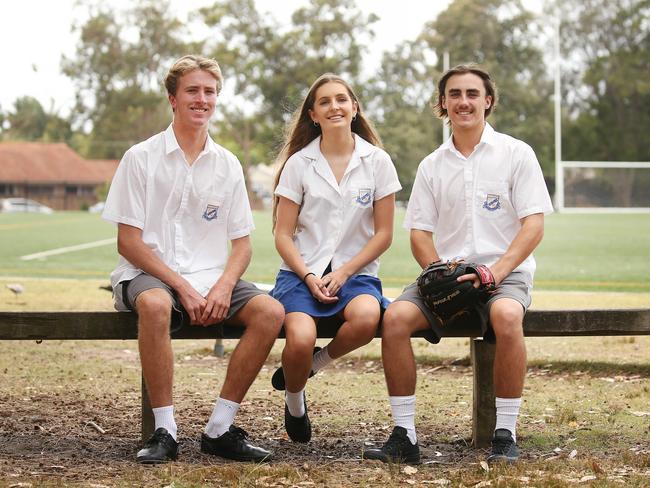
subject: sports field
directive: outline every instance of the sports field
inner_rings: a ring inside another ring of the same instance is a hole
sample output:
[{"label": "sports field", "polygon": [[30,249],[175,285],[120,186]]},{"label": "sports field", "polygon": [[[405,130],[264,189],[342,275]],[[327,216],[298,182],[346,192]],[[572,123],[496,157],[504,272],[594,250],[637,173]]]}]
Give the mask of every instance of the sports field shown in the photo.
[{"label": "sports field", "polygon": [[[546,218],[545,238],[535,254],[538,262],[535,286],[539,290],[564,290],[650,292],[650,215],[633,214],[605,215],[554,214]],[[102,220],[99,215],[80,212],[62,212],[51,215],[27,214],[0,214],[0,277],[94,278],[107,278],[117,259],[115,244],[109,241],[116,233],[114,226]],[[400,287],[412,281],[418,272],[418,267],[411,255],[407,231],[402,228],[403,211],[397,215],[392,247],[382,258],[380,276],[386,287]],[[253,234],[254,257],[245,277],[255,282],[272,283],[280,263],[271,238],[270,212],[255,212],[256,230]]]}]

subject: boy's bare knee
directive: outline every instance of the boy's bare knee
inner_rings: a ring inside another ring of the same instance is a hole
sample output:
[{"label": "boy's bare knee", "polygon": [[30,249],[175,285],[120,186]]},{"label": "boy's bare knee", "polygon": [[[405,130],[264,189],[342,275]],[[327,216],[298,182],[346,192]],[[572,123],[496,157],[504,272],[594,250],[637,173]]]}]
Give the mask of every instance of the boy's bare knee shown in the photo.
[{"label": "boy's bare knee", "polygon": [[168,330],[171,317],[171,313],[172,305],[171,298],[165,290],[159,289],[151,289],[143,292],[136,298],[135,306],[139,319],[138,321],[140,330],[144,329],[148,330],[157,329],[161,329]]}]

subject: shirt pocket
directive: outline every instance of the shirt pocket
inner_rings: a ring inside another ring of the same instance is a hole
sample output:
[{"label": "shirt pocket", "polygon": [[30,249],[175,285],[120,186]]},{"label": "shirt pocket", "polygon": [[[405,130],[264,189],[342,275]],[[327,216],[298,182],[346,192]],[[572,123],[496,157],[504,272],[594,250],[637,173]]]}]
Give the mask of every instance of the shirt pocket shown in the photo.
[{"label": "shirt pocket", "polygon": [[475,198],[476,215],[481,218],[492,220],[498,219],[507,214],[512,207],[510,199],[510,190],[508,182],[504,181],[483,181],[478,183]]},{"label": "shirt pocket", "polygon": [[348,202],[355,208],[372,208],[374,202],[375,186],[373,181],[368,180],[366,181],[361,181],[353,182],[350,186],[348,197]]},{"label": "shirt pocket", "polygon": [[226,221],[231,202],[231,193],[229,192],[210,191],[203,194],[200,198],[199,210],[197,209],[195,216],[199,221],[205,224],[222,223]]}]

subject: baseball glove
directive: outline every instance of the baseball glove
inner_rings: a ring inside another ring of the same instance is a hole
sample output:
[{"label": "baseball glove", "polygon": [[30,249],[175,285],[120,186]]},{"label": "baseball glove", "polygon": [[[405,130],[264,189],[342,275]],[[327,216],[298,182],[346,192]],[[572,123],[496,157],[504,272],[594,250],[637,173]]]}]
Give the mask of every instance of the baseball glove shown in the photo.
[{"label": "baseball glove", "polygon": [[[424,269],[417,280],[418,290],[426,305],[438,320],[440,326],[447,324],[459,316],[468,313],[480,301],[484,299],[495,287],[495,280],[489,268],[480,264],[461,261],[433,262]],[[475,288],[472,281],[457,282],[457,278],[463,275],[475,273],[481,282],[479,288]]]}]

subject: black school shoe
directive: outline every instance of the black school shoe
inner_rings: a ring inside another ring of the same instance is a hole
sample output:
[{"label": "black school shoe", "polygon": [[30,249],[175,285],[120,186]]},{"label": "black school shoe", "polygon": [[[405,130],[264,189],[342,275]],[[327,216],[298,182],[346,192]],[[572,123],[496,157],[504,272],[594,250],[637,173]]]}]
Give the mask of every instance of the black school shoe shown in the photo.
[{"label": "black school shoe", "polygon": [[494,434],[491,447],[491,451],[487,459],[488,464],[499,463],[513,463],[518,461],[520,453],[510,431],[506,429],[497,429]]},{"label": "black school shoe", "polygon": [[412,444],[407,435],[406,429],[402,427],[396,426],[387,440],[380,449],[368,449],[363,452],[363,459],[381,460],[386,463],[395,463],[420,464],[420,455],[419,444]]},{"label": "black school shoe", "polygon": [[306,400],[305,396],[303,394],[303,399],[305,407],[305,414],[301,417],[296,417],[292,416],[285,402],[284,422],[286,431],[290,439],[295,442],[306,443],[310,441],[312,432],[311,431],[311,424],[308,416]]},{"label": "black school shoe", "polygon": [[[284,391],[286,389],[284,373],[282,367],[279,367],[274,373],[271,380],[273,388],[280,391]],[[314,355],[323,348],[316,346],[313,351],[313,355]],[[313,377],[316,373],[314,371],[310,371],[309,378]]]},{"label": "black school shoe", "polygon": [[271,452],[259,447],[253,445],[247,440],[249,436],[244,430],[238,427],[231,425],[228,431],[216,438],[209,437],[207,434],[203,433],[201,437],[201,452],[237,461],[248,461],[257,462],[268,461],[271,457]]},{"label": "black school shoe", "polygon": [[171,460],[176,460],[178,453],[178,444],[165,428],[158,428],[144,446],[137,454],[136,461],[142,464],[158,464],[165,463]]}]

